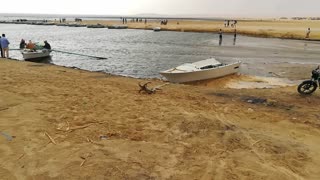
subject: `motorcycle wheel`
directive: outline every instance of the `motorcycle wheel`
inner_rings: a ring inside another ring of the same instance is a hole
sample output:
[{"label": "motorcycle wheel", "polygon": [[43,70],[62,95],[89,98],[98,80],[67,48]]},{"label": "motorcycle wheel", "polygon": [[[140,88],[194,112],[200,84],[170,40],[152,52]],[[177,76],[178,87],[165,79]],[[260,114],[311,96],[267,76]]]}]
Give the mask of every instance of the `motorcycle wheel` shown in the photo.
[{"label": "motorcycle wheel", "polygon": [[311,94],[317,89],[317,85],[312,81],[306,81],[308,82],[304,82],[299,85],[297,90],[298,90],[299,93],[303,95],[307,95]]}]

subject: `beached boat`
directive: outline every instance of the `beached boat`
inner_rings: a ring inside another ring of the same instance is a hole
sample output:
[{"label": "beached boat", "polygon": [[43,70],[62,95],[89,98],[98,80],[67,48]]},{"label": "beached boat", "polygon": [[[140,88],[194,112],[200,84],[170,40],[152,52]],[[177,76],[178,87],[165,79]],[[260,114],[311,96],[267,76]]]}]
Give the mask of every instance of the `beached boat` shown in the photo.
[{"label": "beached boat", "polygon": [[69,23],[71,24],[67,24],[66,26],[71,27],[86,27],[87,25],[75,23]]},{"label": "beached boat", "polygon": [[126,25],[111,25],[106,27],[108,27],[108,29],[126,29],[129,27]]},{"label": "beached boat", "polygon": [[99,24],[93,25],[87,25],[87,28],[106,28],[108,27],[104,25],[97,23]]},{"label": "beached boat", "polygon": [[48,57],[50,56],[51,51],[46,49],[38,50],[34,51],[26,49],[27,50],[24,50],[21,52],[23,56],[23,59],[27,60],[34,59],[38,59]]},{"label": "beached boat", "polygon": [[161,27],[155,27],[154,26],[153,31],[157,32],[161,31]]},{"label": "beached boat", "polygon": [[68,26],[68,24],[62,23],[58,24],[55,25],[57,26]]},{"label": "beached boat", "polygon": [[168,81],[176,83],[180,83],[196,81],[209,79],[221,77],[228,75],[237,73],[241,64],[241,61],[236,62],[229,64],[224,64],[220,62],[213,58],[208,59],[200,61],[193,63],[189,63],[181,65],[175,68],[160,72],[161,75],[165,77]]}]

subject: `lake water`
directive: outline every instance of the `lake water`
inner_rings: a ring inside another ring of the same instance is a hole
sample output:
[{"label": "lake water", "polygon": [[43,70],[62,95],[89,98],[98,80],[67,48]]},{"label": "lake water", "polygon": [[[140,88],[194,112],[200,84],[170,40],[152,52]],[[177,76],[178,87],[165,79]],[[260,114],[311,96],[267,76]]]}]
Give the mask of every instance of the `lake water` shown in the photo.
[{"label": "lake water", "polygon": [[[268,70],[263,70],[264,64],[269,63],[282,64],[287,63],[312,64],[316,64],[320,62],[320,42],[258,38],[242,36],[238,35],[235,43],[232,35],[224,34],[222,44],[220,47],[217,33],[164,32],[154,32],[149,30],[113,29],[93,29],[82,27],[40,26],[32,25],[0,24],[0,33],[5,33],[11,43],[10,48],[18,48],[21,38],[38,42],[46,40],[50,43],[53,49],[108,58],[104,60],[100,60],[92,58],[74,55],[52,52],[52,64],[79,68],[92,71],[101,71],[114,74],[139,78],[160,78],[159,71],[165,70],[187,62],[193,62],[213,57],[226,63],[240,60],[244,63],[241,69],[241,73],[268,76]],[[10,51],[12,58],[23,59],[19,51]]]}]

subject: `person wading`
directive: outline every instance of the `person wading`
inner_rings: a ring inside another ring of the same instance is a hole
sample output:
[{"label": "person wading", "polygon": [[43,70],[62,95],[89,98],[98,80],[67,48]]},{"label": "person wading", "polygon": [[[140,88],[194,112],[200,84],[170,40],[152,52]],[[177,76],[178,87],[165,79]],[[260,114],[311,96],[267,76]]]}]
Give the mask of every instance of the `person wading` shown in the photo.
[{"label": "person wading", "polygon": [[308,28],[306,33],[306,37],[304,38],[309,38],[311,31],[311,30],[312,29]]}]

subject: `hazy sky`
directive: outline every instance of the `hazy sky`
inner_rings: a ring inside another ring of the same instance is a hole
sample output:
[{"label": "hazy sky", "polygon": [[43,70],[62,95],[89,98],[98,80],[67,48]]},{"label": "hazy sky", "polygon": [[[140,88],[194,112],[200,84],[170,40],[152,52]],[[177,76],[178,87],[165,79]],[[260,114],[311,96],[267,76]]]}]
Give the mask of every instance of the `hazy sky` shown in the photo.
[{"label": "hazy sky", "polygon": [[113,15],[129,15],[151,13],[155,14],[184,15],[197,15],[220,16],[267,16],[271,17],[280,16],[320,16],[320,0],[50,0],[9,0],[1,3],[1,13],[30,13],[63,14],[90,14]]}]

